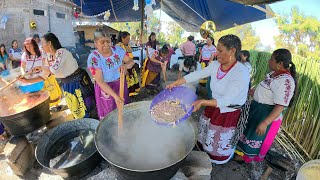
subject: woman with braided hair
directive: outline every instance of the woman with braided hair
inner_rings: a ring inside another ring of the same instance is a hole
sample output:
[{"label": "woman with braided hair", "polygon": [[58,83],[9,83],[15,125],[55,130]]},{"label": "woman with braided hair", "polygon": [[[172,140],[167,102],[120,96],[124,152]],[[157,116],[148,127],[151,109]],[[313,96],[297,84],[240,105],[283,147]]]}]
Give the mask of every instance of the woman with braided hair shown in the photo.
[{"label": "woman with braided hair", "polygon": [[270,148],[274,140],[281,125],[283,116],[282,113],[286,107],[292,104],[294,94],[296,85],[295,74],[296,76],[295,66],[292,61],[292,57],[290,51],[286,49],[279,49],[274,51],[269,61],[269,65],[271,72],[267,74],[265,78],[257,87],[258,88],[250,90],[250,95],[253,95],[253,101],[251,102],[247,126],[241,137],[237,147],[237,153],[242,157],[245,162],[258,161],[256,162],[262,161]]}]

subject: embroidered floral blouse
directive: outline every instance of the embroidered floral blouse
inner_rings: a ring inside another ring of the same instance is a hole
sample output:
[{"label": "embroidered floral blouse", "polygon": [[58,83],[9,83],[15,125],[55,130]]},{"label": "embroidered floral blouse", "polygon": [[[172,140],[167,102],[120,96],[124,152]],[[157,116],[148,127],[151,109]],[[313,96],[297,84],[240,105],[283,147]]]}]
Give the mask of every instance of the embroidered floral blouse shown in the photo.
[{"label": "embroidered floral blouse", "polygon": [[87,63],[88,69],[92,72],[90,73],[95,74],[95,69],[99,69],[101,70],[103,74],[103,78],[105,82],[111,82],[116,80],[120,78],[120,74],[118,70],[121,65],[122,65],[122,61],[126,54],[125,50],[123,49],[119,46],[116,46],[112,48],[112,53],[114,54],[108,57],[104,57],[96,50],[95,50],[89,55]]},{"label": "embroidered floral blouse", "polygon": [[43,65],[42,62],[43,56],[42,58],[42,53],[41,51],[41,56],[32,55],[28,56],[26,52],[24,52],[21,57],[21,61],[26,63],[25,71],[26,73],[30,71],[34,68],[37,67],[41,67]]},{"label": "embroidered floral blouse", "polygon": [[56,76],[56,78],[65,78],[71,75],[79,68],[78,64],[76,60],[71,53],[67,50],[63,48],[61,48],[57,50],[54,57],[51,55],[47,54],[46,57],[45,65],[50,67],[50,72]]},{"label": "embroidered floral blouse", "polygon": [[285,73],[279,75],[275,77],[271,77],[271,75],[275,72],[270,72],[270,73],[266,75],[265,79],[261,82],[260,82],[255,91],[254,96],[254,100],[260,103],[265,104],[274,105],[276,104],[284,106],[288,106],[292,97],[293,97],[295,87],[295,83],[293,77],[289,74]]},{"label": "embroidered floral blouse", "polygon": [[217,50],[216,50],[215,46],[211,45],[210,48],[208,45],[204,45],[202,49],[201,50],[201,54],[202,52],[201,57],[202,55],[202,60],[210,60],[211,56],[215,54]]}]

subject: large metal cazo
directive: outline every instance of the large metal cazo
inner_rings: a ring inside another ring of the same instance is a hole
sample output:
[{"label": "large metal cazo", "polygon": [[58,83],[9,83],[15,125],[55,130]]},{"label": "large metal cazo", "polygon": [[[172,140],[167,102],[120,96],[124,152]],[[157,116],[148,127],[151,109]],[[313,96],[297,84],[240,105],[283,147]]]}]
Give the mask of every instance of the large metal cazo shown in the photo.
[{"label": "large metal cazo", "polygon": [[103,158],[113,165],[123,179],[141,179],[164,180],[169,179],[174,176],[181,166],[183,161],[192,150],[196,141],[196,136],[195,127],[190,116],[188,120],[179,123],[176,127],[164,126],[159,125],[151,119],[149,109],[152,101],[143,101],[125,105],[123,111],[123,127],[120,133],[118,135],[118,110],[113,111],[99,123],[95,136],[96,147]]}]

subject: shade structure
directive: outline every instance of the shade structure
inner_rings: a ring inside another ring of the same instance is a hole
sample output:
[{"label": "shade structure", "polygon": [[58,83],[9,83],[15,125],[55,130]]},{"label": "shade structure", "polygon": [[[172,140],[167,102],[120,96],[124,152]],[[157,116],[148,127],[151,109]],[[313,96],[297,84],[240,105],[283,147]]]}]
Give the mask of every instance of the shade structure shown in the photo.
[{"label": "shade structure", "polygon": [[[264,12],[256,8],[228,0],[163,0],[160,4],[160,0],[156,0],[156,4],[152,9],[161,9],[179,24],[188,32],[198,32],[200,26],[204,21],[209,20],[215,22],[218,31],[230,28],[235,26],[265,19],[269,16]],[[83,13],[90,16],[102,13],[107,10],[111,10],[111,15],[108,22],[114,22],[118,21],[123,22],[139,21],[141,18],[141,0],[139,2],[140,9],[137,11],[132,10],[133,4],[133,0],[92,0],[88,1],[74,0],[74,3],[80,6],[82,1],[82,7]],[[261,8],[268,9],[268,5],[257,5]],[[270,0],[265,0],[265,2],[270,2]],[[263,3],[263,0],[258,1]],[[103,19],[103,16],[98,17]],[[114,12],[113,14],[112,8]]]}]

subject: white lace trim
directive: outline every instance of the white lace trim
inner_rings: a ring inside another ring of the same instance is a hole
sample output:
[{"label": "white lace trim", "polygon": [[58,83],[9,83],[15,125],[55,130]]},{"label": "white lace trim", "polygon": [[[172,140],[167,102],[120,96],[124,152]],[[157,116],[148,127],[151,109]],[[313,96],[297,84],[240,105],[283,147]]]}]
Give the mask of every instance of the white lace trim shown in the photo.
[{"label": "white lace trim", "polygon": [[208,118],[202,115],[199,122],[198,128],[199,132],[198,136],[198,140],[202,145],[204,150],[208,153],[215,156],[230,156],[233,154],[234,150],[231,144],[231,139],[235,131],[235,127],[227,127],[229,128],[214,125],[210,124],[210,118]]}]

